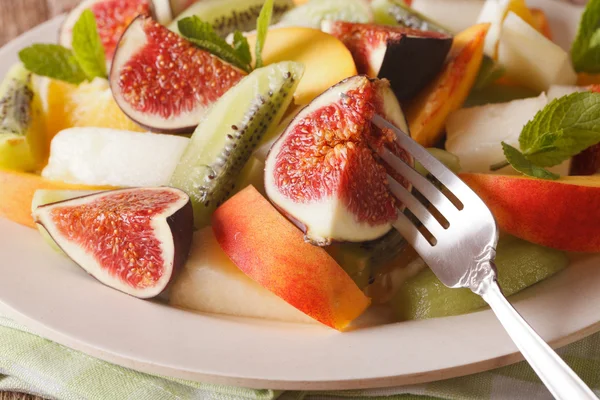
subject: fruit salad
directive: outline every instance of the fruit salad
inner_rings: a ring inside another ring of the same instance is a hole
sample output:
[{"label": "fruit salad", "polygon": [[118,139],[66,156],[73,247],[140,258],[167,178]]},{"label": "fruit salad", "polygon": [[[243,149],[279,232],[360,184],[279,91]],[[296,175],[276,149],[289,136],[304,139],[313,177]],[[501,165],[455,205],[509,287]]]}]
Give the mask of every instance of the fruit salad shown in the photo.
[{"label": "fruit salad", "polygon": [[492,210],[502,234],[496,250],[499,282],[509,296],[569,268],[569,253],[600,253],[600,48],[597,42],[600,0],[591,0],[583,13],[578,33],[569,52],[556,44],[544,10],[529,7],[525,0],[486,1],[438,0],[86,0],[71,11],[60,28],[58,43],[36,43],[23,49],[0,86],[0,216],[39,231],[49,250],[61,253],[107,287],[146,301],[157,299],[178,308],[205,313],[320,324],[343,332],[373,305],[392,310],[396,321],[453,316],[482,309],[484,301],[466,289],[447,289],[392,225],[404,208],[388,190],[388,173],[419,197],[408,181],[390,170],[376,154],[384,146],[429,180],[434,178],[399,145],[394,134],[376,127],[371,120],[378,114],[422,145],[467,183]]}]

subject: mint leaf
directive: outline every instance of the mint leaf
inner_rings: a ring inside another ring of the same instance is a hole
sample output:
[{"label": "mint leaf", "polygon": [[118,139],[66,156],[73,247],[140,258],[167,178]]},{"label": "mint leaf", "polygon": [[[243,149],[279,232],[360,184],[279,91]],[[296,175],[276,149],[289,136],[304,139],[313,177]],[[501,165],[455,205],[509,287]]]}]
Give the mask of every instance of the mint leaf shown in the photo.
[{"label": "mint leaf", "polygon": [[578,72],[596,73],[600,72],[600,0],[590,0],[587,5],[581,19],[577,35],[571,49],[571,57],[574,68]]},{"label": "mint leaf", "polygon": [[256,63],[255,67],[259,68],[263,66],[262,53],[266,39],[269,26],[270,27],[273,10],[273,0],[266,0],[262,7],[261,11],[257,20],[257,28],[255,52]]},{"label": "mint leaf", "polygon": [[555,180],[559,178],[559,176],[545,169],[534,164],[530,161],[516,148],[502,141],[502,145],[505,157],[514,169],[528,176],[544,179]]},{"label": "mint leaf", "polygon": [[97,30],[97,26],[94,14],[91,10],[87,9],[81,15],[73,28],[73,35],[72,46],[74,55],[80,66],[90,81],[97,77],[106,78],[107,76],[105,52],[99,35]]},{"label": "mint leaf", "polygon": [[19,57],[26,69],[38,75],[47,77],[75,84],[79,84],[86,80],[86,74],[80,66],[71,50],[65,48],[59,45],[51,44],[36,44],[19,51]]},{"label": "mint leaf", "polygon": [[600,142],[600,93],[580,92],[556,99],[536,114],[534,118],[526,124],[521,133],[519,140],[520,147],[523,154],[530,162],[541,167],[548,167],[557,165],[591,146]]},{"label": "mint leaf", "polygon": [[191,16],[178,21],[178,27],[180,32],[185,38],[193,43],[197,46],[211,53],[225,61],[247,72],[251,71],[250,63],[244,55],[240,56],[237,51],[222,38],[216,34],[211,24],[203,21],[198,16]]},{"label": "mint leaf", "polygon": [[251,64],[252,60],[249,44],[247,39],[240,31],[236,30],[233,36],[233,48],[234,50],[242,61],[249,65]]}]

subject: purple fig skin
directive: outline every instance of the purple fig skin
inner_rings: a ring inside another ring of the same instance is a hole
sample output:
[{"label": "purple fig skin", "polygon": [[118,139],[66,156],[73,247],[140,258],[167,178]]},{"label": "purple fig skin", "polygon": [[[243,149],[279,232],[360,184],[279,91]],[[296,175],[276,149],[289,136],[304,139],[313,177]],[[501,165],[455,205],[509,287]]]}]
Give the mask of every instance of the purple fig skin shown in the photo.
[{"label": "purple fig skin", "polygon": [[[162,266],[165,274],[170,274],[169,278],[164,284],[160,292],[154,295],[150,296],[137,295],[129,293],[124,293],[136,298],[145,299],[158,298],[167,293],[186,262],[190,253],[193,239],[194,228],[193,223],[193,209],[191,201],[188,196],[185,204],[171,215],[165,218],[172,235],[174,252],[172,267],[168,268],[168,261]],[[120,189],[91,194],[44,205],[38,207],[38,209],[51,207],[70,202],[74,200],[79,200],[91,197],[98,197],[110,193],[135,190],[135,188],[129,188],[127,189]],[[34,217],[35,222],[44,228],[62,251],[66,255],[70,257],[68,251],[56,241],[51,231],[47,228],[43,222]],[[99,282],[113,289],[120,290],[102,281],[86,268],[82,265],[73,260],[76,263],[91,276]],[[167,188],[180,192],[182,192],[178,189],[172,188]]]}]

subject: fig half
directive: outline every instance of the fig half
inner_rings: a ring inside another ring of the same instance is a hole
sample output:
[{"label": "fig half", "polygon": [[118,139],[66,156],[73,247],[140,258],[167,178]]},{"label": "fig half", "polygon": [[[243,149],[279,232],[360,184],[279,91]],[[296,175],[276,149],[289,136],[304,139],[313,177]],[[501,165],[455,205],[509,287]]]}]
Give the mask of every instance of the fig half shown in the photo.
[{"label": "fig half", "polygon": [[90,274],[107,286],[139,298],[152,298],[162,293],[188,258],[193,234],[193,212],[189,196],[179,189],[163,187],[126,189],[103,192],[37,207],[32,216],[36,223],[42,225],[63,252]]},{"label": "fig half", "polygon": [[403,101],[411,99],[422,89],[441,71],[452,44],[453,38],[445,33],[382,25],[353,23],[341,21],[322,21],[322,30],[340,39],[351,52],[356,64],[358,72],[372,77],[385,78],[389,80],[398,100]]},{"label": "fig half", "polygon": [[208,108],[226,92],[243,78],[246,73],[211,54],[196,47],[190,42],[177,35],[147,16],[141,15],[133,21],[122,36],[115,54],[110,74],[110,84],[115,100],[124,113],[137,123],[153,132],[164,133],[191,133],[203,118]]},{"label": "fig half", "polygon": [[[398,146],[393,132],[380,130],[371,122],[375,112],[407,133],[408,128],[400,106],[386,80],[373,79],[363,76],[355,76],[346,79],[331,88],[315,99],[297,115],[271,149],[266,161],[265,174],[265,188],[270,200],[290,219],[305,231],[307,240],[318,245],[326,245],[334,241],[360,242],[377,239],[389,231],[397,216],[397,210],[400,206],[388,190],[386,170],[373,150],[385,145],[410,165],[414,162],[411,156]],[[405,185],[410,186],[403,178],[394,176]]]}]

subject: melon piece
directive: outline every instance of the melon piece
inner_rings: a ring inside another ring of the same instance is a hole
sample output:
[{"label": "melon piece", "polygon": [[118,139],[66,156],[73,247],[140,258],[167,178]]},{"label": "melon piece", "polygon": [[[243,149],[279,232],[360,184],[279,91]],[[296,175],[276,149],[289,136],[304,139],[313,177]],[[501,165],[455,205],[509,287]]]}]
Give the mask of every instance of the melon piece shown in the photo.
[{"label": "melon piece", "polygon": [[413,0],[411,6],[414,10],[435,21],[453,32],[459,32],[467,29],[477,23],[477,20],[485,2],[484,0]]},{"label": "melon piece", "polygon": [[260,285],[245,274],[231,261],[218,244],[211,227],[207,227],[195,233],[192,245],[192,250],[187,262],[173,286],[170,295],[170,305],[177,307],[201,312],[268,319],[295,322],[314,323],[315,321],[274,294]]},{"label": "melon piece", "polygon": [[[519,149],[519,137],[525,124],[547,105],[548,101],[545,93],[537,97],[512,101],[507,103],[491,104],[458,110],[449,117],[446,127],[447,133],[446,149],[459,157],[464,172],[471,172],[490,173],[490,165],[506,160],[501,145],[502,141]],[[548,169],[562,175],[568,174],[570,162],[567,161],[559,165]],[[494,172],[498,174],[520,174],[510,166],[508,166]]]},{"label": "melon piece", "polygon": [[159,186],[167,184],[189,142],[185,137],[115,130],[106,128],[72,128],[59,132],[52,141],[49,162],[42,172],[43,176],[48,179],[80,184],[124,187],[143,186]]},{"label": "melon piece", "polygon": [[577,80],[577,76],[572,66],[569,54],[532,27],[514,13],[510,11],[503,24],[498,50],[498,60],[506,69],[506,77],[524,86],[541,92],[546,90],[552,85],[574,85]]}]

